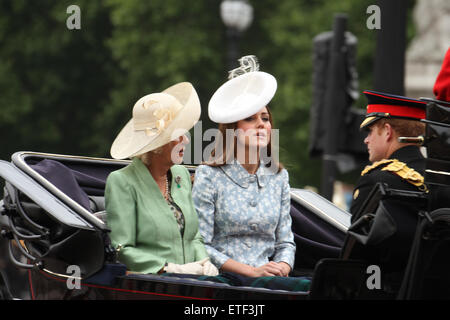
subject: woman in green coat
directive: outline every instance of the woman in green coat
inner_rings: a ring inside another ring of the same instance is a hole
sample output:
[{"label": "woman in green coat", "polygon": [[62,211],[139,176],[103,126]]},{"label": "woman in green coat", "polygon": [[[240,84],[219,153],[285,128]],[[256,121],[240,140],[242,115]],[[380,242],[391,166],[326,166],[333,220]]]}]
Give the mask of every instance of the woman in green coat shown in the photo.
[{"label": "woman in green coat", "polygon": [[159,273],[163,272],[208,275],[215,275],[219,272],[210,262],[198,229],[198,220],[191,196],[191,181],[189,171],[181,164],[185,145],[189,142],[185,134],[193,127],[200,117],[200,104],[196,91],[190,83],[184,82],[173,86],[160,93],[149,94],[138,100],[134,106],[132,119],[127,123],[115,140],[111,148],[111,156],[116,159],[132,158],[132,163],[124,168],[111,173],[107,179],[105,195],[106,207],[108,214],[107,222],[111,230],[111,241],[118,251],[118,259],[127,265],[127,269],[132,272],[149,273]]}]

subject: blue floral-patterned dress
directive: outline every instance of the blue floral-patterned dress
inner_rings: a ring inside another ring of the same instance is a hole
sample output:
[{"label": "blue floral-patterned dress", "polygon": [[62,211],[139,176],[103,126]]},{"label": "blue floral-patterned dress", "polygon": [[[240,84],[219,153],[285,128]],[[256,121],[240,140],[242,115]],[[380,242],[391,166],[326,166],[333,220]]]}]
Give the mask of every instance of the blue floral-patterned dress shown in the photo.
[{"label": "blue floral-patterned dress", "polygon": [[219,268],[230,258],[236,261],[256,267],[261,266],[271,261],[288,263],[293,269],[296,246],[291,228],[290,205],[290,191],[288,173],[284,168],[279,173],[275,173],[261,163],[255,175],[249,174],[238,161],[218,167],[201,165],[197,168],[192,192],[194,204],[199,216],[199,230],[204,240],[205,246],[212,262]]}]

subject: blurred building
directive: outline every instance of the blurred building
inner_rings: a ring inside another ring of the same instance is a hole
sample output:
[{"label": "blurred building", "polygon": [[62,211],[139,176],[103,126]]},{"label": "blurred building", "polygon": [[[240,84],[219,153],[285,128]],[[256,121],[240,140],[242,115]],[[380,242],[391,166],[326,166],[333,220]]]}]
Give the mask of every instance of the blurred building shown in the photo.
[{"label": "blurred building", "polygon": [[350,211],[350,207],[352,202],[352,197],[353,193],[354,185],[347,184],[340,181],[335,181],[334,184],[334,190],[333,194],[332,201],[336,206],[348,212]]},{"label": "blurred building", "polygon": [[450,1],[446,0],[417,0],[413,13],[413,17],[415,26],[415,35],[406,51],[405,66],[405,95],[413,98],[426,97],[434,98],[432,90],[435,81],[441,67],[444,56],[447,50],[450,46]]}]

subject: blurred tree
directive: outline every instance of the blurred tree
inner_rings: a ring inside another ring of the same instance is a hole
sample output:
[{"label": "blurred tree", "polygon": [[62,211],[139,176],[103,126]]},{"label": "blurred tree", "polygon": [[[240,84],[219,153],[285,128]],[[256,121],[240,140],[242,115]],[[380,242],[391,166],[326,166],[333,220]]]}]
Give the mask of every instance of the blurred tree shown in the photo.
[{"label": "blurred tree", "polygon": [[213,126],[207,117],[207,106],[213,90],[226,78],[223,68],[226,58],[223,50],[224,33],[219,14],[219,1],[204,0],[200,1],[154,0],[145,2],[138,0],[121,1],[117,0],[108,0],[114,30],[108,44],[117,65],[114,88],[110,94],[110,103],[104,106],[103,112],[96,118],[97,127],[101,128],[94,137],[100,155],[109,156],[109,148],[115,136],[130,118],[133,105],[142,95],[161,91],[177,82],[188,81],[194,85],[201,100],[203,129]]},{"label": "blurred tree", "polygon": [[[253,1],[255,8],[255,22],[252,28],[247,32],[248,45],[246,49],[257,54],[262,62],[262,69],[274,74],[278,81],[278,91],[271,104],[277,128],[280,128],[281,159],[290,172],[291,185],[296,186],[312,185],[318,188],[320,177],[320,171],[321,163],[320,159],[310,159],[308,154],[309,112],[311,104],[312,88],[312,39],[318,34],[332,29],[334,13],[342,12],[348,14],[348,31],[352,32],[358,39],[357,56],[357,65],[359,76],[360,88],[370,88],[372,81],[372,67],[376,33],[366,28],[366,9],[371,4],[371,0],[356,1],[352,0],[344,1],[309,1],[305,0],[287,1],[265,0],[263,1]],[[366,102],[360,98],[356,103],[362,105]]]},{"label": "blurred tree", "polygon": [[92,152],[90,138],[95,129],[92,119],[105,103],[112,84],[111,77],[112,58],[109,50],[104,43],[111,30],[108,11],[101,2],[84,0],[76,1],[81,9],[81,30],[67,30],[66,19],[70,16],[65,11],[72,1],[50,1],[3,0],[0,4],[0,40],[2,44],[0,48],[0,91],[4,94],[0,95],[0,135],[2,140],[1,157],[8,158],[13,152],[26,149],[30,150],[73,154]]},{"label": "blurred tree", "polygon": [[[131,106],[143,93],[161,90],[178,81],[189,80],[198,89],[202,104],[203,130],[213,125],[207,119],[207,103],[213,92],[226,80],[225,63],[225,30],[219,16],[220,0],[187,2],[155,0],[151,2],[109,0],[112,9],[113,35],[109,45],[122,70],[116,86],[111,96],[111,101],[98,123],[105,129],[98,131],[103,135],[97,139],[104,147],[109,147],[111,141],[131,115]],[[320,175],[320,160],[309,158],[307,150],[309,110],[311,102],[312,40],[315,35],[331,29],[334,12],[346,12],[349,16],[349,29],[360,39],[358,68],[362,75],[361,84],[367,86],[371,79],[375,32],[366,29],[366,9],[370,4],[369,0],[362,1],[352,0],[344,2],[317,1],[291,1],[259,0],[251,2],[254,7],[254,22],[241,41],[241,55],[254,54],[260,59],[262,70],[272,73],[278,80],[279,89],[271,105],[276,125],[280,129],[281,159],[290,171],[292,184],[300,187],[307,184],[318,186]]]},{"label": "blurred tree", "polygon": [[[220,0],[181,1],[177,0],[152,0],[50,1],[2,0],[0,4],[0,88],[0,133],[2,144],[0,158],[7,159],[14,151],[25,150],[109,157],[109,148],[115,136],[131,116],[131,109],[137,99],[145,94],[162,90],[179,81],[190,81],[198,91],[202,105],[203,130],[215,125],[208,120],[207,111],[208,101],[214,92],[226,79],[226,36],[219,10]],[[332,28],[334,12],[348,13],[348,30],[358,37],[357,64],[361,91],[372,87],[372,76],[376,31],[366,29],[366,10],[373,0],[324,1],[290,0],[251,0],[254,10],[253,24],[243,36],[240,46],[242,55],[255,54],[260,60],[262,70],[273,74],[278,79],[278,90],[271,104],[276,127],[280,129],[281,159],[290,171],[291,186],[318,185],[320,180],[320,161],[308,157],[308,126],[312,87],[312,43],[314,36]],[[66,26],[66,8],[74,3],[81,8],[81,30],[68,30]],[[356,105],[365,106],[365,99],[361,96]]]}]

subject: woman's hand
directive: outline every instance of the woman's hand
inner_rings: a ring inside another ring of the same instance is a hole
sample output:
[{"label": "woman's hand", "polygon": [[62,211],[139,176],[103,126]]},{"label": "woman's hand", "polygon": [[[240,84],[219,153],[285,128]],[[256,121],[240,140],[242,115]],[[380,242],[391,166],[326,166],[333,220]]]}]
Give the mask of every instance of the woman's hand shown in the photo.
[{"label": "woman's hand", "polygon": [[284,271],[283,266],[276,262],[272,261],[268,263],[259,267],[254,267],[253,270],[253,277],[274,276],[284,276]]},{"label": "woman's hand", "polygon": [[202,260],[201,259],[200,263],[203,267],[203,275],[212,276],[217,276],[219,273],[218,269],[216,268],[214,264],[211,263],[209,258],[206,258]]},{"label": "woman's hand", "polygon": [[193,274],[202,275],[215,276],[219,273],[217,268],[211,263],[209,258],[204,258],[202,260],[184,264],[180,264],[168,263],[162,270],[163,272],[172,273]]},{"label": "woman's hand", "polygon": [[222,265],[221,270],[224,272],[232,272],[244,275],[250,277],[276,276],[281,276],[286,277],[290,273],[291,269],[287,263],[283,262],[277,262],[271,261],[263,265],[258,267],[254,267],[249,265],[238,262],[232,259],[229,259]]},{"label": "woman's hand", "polygon": [[282,276],[287,277],[288,277],[290,272],[291,272],[291,268],[290,265],[284,262],[280,262],[276,263],[282,268]]},{"label": "woman's hand", "polygon": [[193,262],[184,264],[179,264],[169,263],[163,268],[164,272],[169,273],[191,274],[203,275],[203,266],[200,262],[196,261],[197,262]]}]

